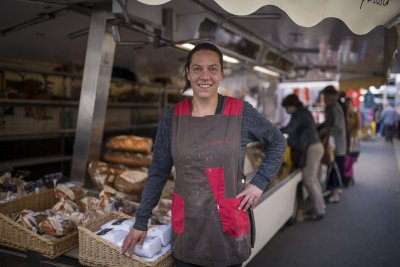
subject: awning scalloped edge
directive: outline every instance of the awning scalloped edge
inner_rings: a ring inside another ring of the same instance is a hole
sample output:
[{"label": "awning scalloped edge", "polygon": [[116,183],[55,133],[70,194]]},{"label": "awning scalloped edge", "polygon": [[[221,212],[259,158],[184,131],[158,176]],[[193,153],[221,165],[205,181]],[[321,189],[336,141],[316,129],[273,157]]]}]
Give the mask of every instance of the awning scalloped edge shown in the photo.
[{"label": "awning scalloped edge", "polygon": [[[291,19],[297,24],[304,27],[311,27],[317,24],[324,19],[330,17],[334,17],[343,21],[353,33],[361,35],[367,33],[377,26],[386,24],[392,19],[400,14],[400,1],[388,0],[295,0],[253,0],[249,1],[237,0],[213,0],[219,5],[228,12],[235,15],[247,15],[253,13],[262,7],[268,5],[274,5],[286,12]],[[160,5],[168,2],[171,0],[137,0],[140,2],[150,5]],[[180,1],[175,1],[178,5]]]}]

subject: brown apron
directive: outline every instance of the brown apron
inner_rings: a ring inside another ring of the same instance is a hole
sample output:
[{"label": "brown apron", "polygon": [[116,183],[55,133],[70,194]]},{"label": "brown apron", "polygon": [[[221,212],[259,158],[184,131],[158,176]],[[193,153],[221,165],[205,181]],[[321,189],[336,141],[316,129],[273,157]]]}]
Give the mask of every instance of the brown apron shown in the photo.
[{"label": "brown apron", "polygon": [[172,154],[176,172],[176,183],[172,206],[173,249],[174,257],[182,261],[203,266],[228,266],[244,262],[250,256],[251,250],[250,222],[248,214],[237,209],[241,199],[236,199],[236,195],[244,189],[244,177],[240,169],[240,148],[243,101],[225,96],[225,100],[222,113],[203,117],[191,117],[191,99],[178,103],[175,107],[172,125]]}]

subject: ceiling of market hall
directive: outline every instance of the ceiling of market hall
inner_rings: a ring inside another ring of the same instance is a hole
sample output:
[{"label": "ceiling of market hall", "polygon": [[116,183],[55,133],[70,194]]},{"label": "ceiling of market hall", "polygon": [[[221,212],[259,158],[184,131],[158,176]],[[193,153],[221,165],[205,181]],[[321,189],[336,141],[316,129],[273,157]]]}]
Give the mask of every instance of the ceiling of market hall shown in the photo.
[{"label": "ceiling of market hall", "polygon": [[[393,52],[397,46],[398,34],[395,26],[388,29],[379,25],[365,35],[354,34],[342,20],[335,18],[326,18],[311,28],[299,26],[282,9],[272,5],[263,6],[250,16],[233,16],[222,8],[213,0],[174,0],[160,6],[149,6],[133,0],[129,0],[127,4],[133,4],[136,10],[149,10],[155,14],[163,9],[173,8],[174,30],[178,32],[169,42],[159,43],[155,46],[154,38],[120,23],[118,28],[124,41],[133,42],[137,45],[117,45],[114,64],[116,66],[130,69],[140,74],[150,73],[162,76],[180,76],[187,52],[174,47],[170,44],[189,39],[196,39],[200,36],[223,45],[228,37],[243,38],[259,46],[253,58],[239,57],[243,64],[229,64],[229,68],[242,68],[248,65],[262,65],[269,66],[273,69],[280,68],[283,64],[274,64],[279,60],[285,60],[284,69],[281,76],[283,79],[310,80],[337,79],[339,74],[343,78],[384,77],[390,65],[392,72],[400,72],[400,61],[397,56],[392,64]],[[62,64],[72,62],[79,64],[84,63],[92,5],[112,1],[101,1],[3,0],[0,4],[0,59],[17,59]],[[130,18],[134,25],[147,29],[149,24],[151,30],[160,28],[162,37],[165,33],[165,29],[152,20],[150,14],[130,12]],[[207,19],[216,25],[213,30],[201,36],[199,24]],[[231,47],[227,44],[225,52],[232,56],[237,56],[237,52],[230,53]],[[122,13],[114,15],[122,21]],[[272,62],[266,61],[267,53]]]}]

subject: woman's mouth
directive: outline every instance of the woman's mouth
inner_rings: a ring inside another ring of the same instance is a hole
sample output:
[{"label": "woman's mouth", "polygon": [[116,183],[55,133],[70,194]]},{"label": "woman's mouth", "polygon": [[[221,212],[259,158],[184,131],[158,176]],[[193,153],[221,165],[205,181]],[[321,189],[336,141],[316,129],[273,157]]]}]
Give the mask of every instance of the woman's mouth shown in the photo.
[{"label": "woman's mouth", "polygon": [[201,88],[208,88],[212,86],[211,84],[199,84],[197,85]]}]

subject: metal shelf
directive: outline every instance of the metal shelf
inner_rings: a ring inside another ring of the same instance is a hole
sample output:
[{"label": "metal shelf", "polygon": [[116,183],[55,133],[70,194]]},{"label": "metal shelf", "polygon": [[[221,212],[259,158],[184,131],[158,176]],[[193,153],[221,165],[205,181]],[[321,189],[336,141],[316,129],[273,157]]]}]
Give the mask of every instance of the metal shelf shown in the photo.
[{"label": "metal shelf", "polygon": [[24,99],[0,99],[0,105],[3,104],[7,104],[21,106],[34,105],[55,106],[78,106],[79,102],[78,101],[58,100],[44,100]]},{"label": "metal shelf", "polygon": [[[74,136],[76,129],[64,129],[62,130],[45,131],[27,132],[18,132],[0,133],[0,142],[6,141],[27,140],[37,140],[42,139],[57,138],[61,136]],[[105,128],[104,131],[107,132],[113,132],[133,130],[137,129],[154,128],[158,128],[158,123],[140,123],[142,124],[128,126],[114,127]]]},{"label": "metal shelf", "polygon": [[57,138],[61,136],[70,136],[74,135],[75,131],[75,129],[65,129],[61,130],[44,131],[26,132],[18,132],[0,133],[0,141],[5,141],[26,140],[33,140],[42,139],[53,138],[51,137]]},{"label": "metal shelf", "polygon": [[17,160],[6,161],[0,162],[0,168],[15,167],[20,167],[38,165],[51,163],[62,162],[70,161],[72,160],[72,156],[62,155],[56,155],[52,156],[40,157],[21,159]]},{"label": "metal shelf", "polygon": [[82,78],[83,73],[75,73],[59,71],[39,71],[32,69],[21,68],[15,67],[4,67],[0,66],[0,70],[14,72],[32,73],[36,74],[47,75],[61,76],[77,78]]},{"label": "metal shelf", "polygon": [[[79,101],[61,100],[44,100],[24,99],[0,99],[0,105],[5,105],[10,104],[8,105],[23,106],[33,105],[50,106],[54,106],[58,107],[69,106],[76,107],[79,105]],[[141,103],[135,102],[109,102],[107,107],[114,108],[158,108],[161,104],[158,102]]]},{"label": "metal shelf", "polygon": [[160,107],[160,103],[158,102],[139,103],[137,102],[109,102],[108,105],[108,107],[113,108],[156,108]]},{"label": "metal shelf", "polygon": [[157,128],[159,125],[159,123],[143,123],[141,124],[129,126],[118,127],[106,128],[105,131],[108,132],[114,132],[130,130],[142,129],[149,128]]}]

